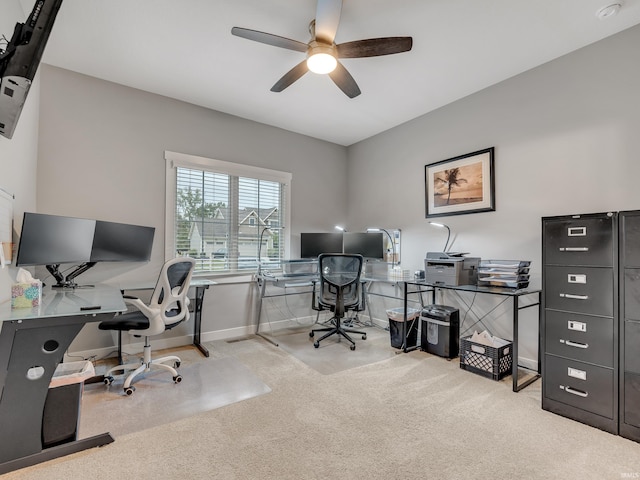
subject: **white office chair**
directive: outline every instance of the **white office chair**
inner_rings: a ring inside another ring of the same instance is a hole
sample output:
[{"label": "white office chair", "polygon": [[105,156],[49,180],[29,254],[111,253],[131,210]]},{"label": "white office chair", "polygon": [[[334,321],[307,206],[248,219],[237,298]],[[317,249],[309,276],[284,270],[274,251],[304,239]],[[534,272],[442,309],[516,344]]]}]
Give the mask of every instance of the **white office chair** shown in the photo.
[{"label": "white office chair", "polygon": [[189,300],[187,295],[191,278],[195,265],[195,260],[186,256],[166,261],[161,271],[150,301],[148,305],[136,297],[128,296],[123,296],[125,303],[135,306],[138,310],[121,315],[100,323],[98,329],[126,331],[130,334],[138,337],[145,336],[143,357],[140,362],[120,365],[109,369],[104,376],[105,385],[110,385],[113,381],[112,372],[133,370],[126,379],[124,385],[124,392],[129,396],[136,390],[131,384],[136,376],[153,368],[157,367],[171,372],[175,383],[181,382],[182,378],[176,370],[180,365],[181,361],[179,357],[173,355],[155,359],[151,359],[151,349],[149,337],[161,334],[166,330],[170,329],[189,319]]}]

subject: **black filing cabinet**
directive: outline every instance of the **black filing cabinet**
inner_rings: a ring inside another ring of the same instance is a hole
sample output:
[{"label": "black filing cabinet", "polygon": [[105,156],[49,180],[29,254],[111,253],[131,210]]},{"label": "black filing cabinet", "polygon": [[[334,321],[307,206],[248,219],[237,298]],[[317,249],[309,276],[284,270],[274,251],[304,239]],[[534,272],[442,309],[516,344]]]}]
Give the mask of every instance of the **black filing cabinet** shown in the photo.
[{"label": "black filing cabinet", "polygon": [[621,296],[620,307],[621,312],[620,347],[620,414],[619,431],[620,435],[636,441],[640,441],[640,210],[631,212],[620,212],[619,216],[620,230],[620,289]]},{"label": "black filing cabinet", "polygon": [[[548,217],[542,219],[543,294],[540,329],[542,352],[542,373],[543,379],[542,408],[612,433],[618,433],[618,265],[617,258],[618,244],[617,213],[604,213]],[[640,367],[634,380],[637,387],[633,394],[637,405],[640,398]],[[639,409],[636,418],[640,417]]]}]

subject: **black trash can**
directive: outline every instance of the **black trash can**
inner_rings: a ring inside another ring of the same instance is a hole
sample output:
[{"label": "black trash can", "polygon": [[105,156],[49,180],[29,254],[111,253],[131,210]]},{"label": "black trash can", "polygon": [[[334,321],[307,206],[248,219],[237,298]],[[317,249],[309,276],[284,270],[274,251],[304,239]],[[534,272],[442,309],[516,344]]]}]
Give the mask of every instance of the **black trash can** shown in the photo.
[{"label": "black trash can", "polygon": [[459,352],[459,310],[453,307],[444,305],[430,305],[423,309],[421,315],[421,350],[446,358],[454,358],[458,356]]},{"label": "black trash can", "polygon": [[[389,322],[389,327],[391,346],[394,348],[402,348],[404,341],[403,336],[404,314],[404,308],[394,308],[387,311]],[[418,325],[420,310],[407,308],[406,343],[405,348],[417,347]]]}]

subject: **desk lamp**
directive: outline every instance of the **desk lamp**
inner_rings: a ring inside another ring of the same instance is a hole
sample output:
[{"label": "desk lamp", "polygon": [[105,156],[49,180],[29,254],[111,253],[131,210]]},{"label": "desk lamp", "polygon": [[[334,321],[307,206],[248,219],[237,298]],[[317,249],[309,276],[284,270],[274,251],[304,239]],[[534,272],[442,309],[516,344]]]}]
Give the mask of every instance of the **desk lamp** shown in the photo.
[{"label": "desk lamp", "polygon": [[451,232],[450,228],[447,225],[435,222],[429,222],[429,223],[434,226],[441,228],[446,228],[448,232],[448,234],[443,251],[446,254],[447,250],[450,238]]},{"label": "desk lamp", "polygon": [[261,272],[261,253],[262,241],[264,232],[268,230],[273,231],[277,231],[285,229],[283,228],[285,227],[265,226],[261,231],[259,237],[258,254],[257,258],[258,266],[258,274],[262,273]]},{"label": "desk lamp", "polygon": [[395,263],[396,253],[395,242],[393,238],[389,232],[385,229],[375,227],[377,228],[367,228],[367,232],[383,232],[388,236],[391,243],[392,249],[392,258],[391,265],[392,269],[395,268]]}]

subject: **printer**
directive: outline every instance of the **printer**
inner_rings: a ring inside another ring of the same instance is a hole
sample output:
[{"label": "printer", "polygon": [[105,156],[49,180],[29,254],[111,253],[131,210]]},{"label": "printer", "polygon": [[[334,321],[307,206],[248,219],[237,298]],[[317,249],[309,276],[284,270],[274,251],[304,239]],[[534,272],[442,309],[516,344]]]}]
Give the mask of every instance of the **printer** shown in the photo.
[{"label": "printer", "polygon": [[476,285],[479,265],[480,261],[480,257],[465,257],[463,253],[435,252],[427,252],[425,260],[425,279],[426,283],[456,286],[461,285]]}]

